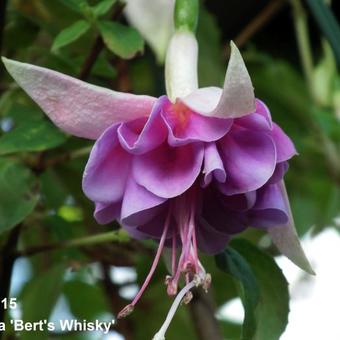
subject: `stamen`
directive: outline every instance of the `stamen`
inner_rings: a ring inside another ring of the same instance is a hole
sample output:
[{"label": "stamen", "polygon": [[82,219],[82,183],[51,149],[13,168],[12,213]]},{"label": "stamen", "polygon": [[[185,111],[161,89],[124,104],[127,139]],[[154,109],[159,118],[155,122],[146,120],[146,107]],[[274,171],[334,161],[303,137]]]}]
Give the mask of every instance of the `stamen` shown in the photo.
[{"label": "stamen", "polygon": [[175,228],[173,228],[172,241],[172,275],[175,275],[176,269],[176,235]]},{"label": "stamen", "polygon": [[123,308],[121,312],[119,312],[117,317],[119,318],[123,318],[132,312],[133,308],[136,304],[142,295],[149,283],[153,275],[159,261],[164,245],[167,234],[168,229],[170,222],[170,218],[171,214],[170,209],[167,217],[162,235],[160,241],[157,251],[156,255],[152,264],[152,266],[141,288],[133,300],[132,303]]},{"label": "stamen", "polygon": [[153,338],[153,340],[165,340],[165,334],[173,318],[175,313],[179,306],[183,298],[190,290],[191,289],[197,285],[197,283],[195,279],[188,284],[179,292],[172,305],[162,326],[158,332],[157,332]]}]

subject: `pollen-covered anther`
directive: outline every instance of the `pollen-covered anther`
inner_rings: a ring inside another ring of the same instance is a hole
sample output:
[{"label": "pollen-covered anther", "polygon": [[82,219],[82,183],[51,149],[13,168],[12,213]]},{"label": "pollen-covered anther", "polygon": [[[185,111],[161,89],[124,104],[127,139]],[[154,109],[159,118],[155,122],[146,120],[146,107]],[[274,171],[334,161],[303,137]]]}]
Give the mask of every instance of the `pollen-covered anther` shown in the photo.
[{"label": "pollen-covered anther", "polygon": [[191,291],[190,291],[186,293],[182,301],[184,304],[189,304],[193,298],[193,295]]},{"label": "pollen-covered anther", "polygon": [[117,317],[117,319],[121,319],[126,317],[133,312],[134,308],[134,306],[130,304],[131,305],[128,305],[120,311]]},{"label": "pollen-covered anther", "polygon": [[177,284],[173,279],[172,277],[169,277],[168,281],[166,278],[167,292],[167,294],[170,296],[175,296],[177,294],[178,288]]},{"label": "pollen-covered anther", "polygon": [[204,276],[206,277],[203,279],[202,287],[205,291],[206,292],[207,292],[211,285],[212,279],[211,275],[212,274],[208,273]]}]

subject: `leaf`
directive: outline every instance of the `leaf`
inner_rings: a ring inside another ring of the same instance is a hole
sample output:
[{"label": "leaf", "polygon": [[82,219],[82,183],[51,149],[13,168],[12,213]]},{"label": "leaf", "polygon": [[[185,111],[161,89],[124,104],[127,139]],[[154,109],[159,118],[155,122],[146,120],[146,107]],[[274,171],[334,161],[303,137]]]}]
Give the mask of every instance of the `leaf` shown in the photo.
[{"label": "leaf", "polygon": [[130,27],[126,26],[119,23],[107,21],[100,21],[98,24],[104,42],[109,49],[113,52],[120,57],[125,59],[129,59],[135,56],[138,52],[142,52],[144,48],[144,42],[142,38],[138,32],[134,29]]},{"label": "leaf", "polygon": [[340,47],[339,43],[340,39],[340,27],[338,22],[332,11],[328,5],[322,0],[307,0],[307,3],[320,29],[323,33],[326,38],[329,42],[334,52],[338,65],[340,65]]},{"label": "leaf", "polygon": [[73,315],[79,319],[94,320],[105,313],[109,310],[107,302],[102,290],[96,285],[86,283],[79,280],[74,280],[66,283],[63,291],[69,303],[70,308]]},{"label": "leaf", "polygon": [[58,0],[61,2],[66,6],[73,10],[74,11],[78,13],[83,13],[83,9],[86,7],[88,7],[87,1],[85,0]]},{"label": "leaf", "polygon": [[13,227],[22,221],[28,215],[32,212],[37,202],[38,198],[34,191],[36,183],[35,179],[27,168],[13,161],[0,158],[0,233]]},{"label": "leaf", "polygon": [[55,39],[52,46],[52,50],[54,51],[75,41],[83,35],[89,30],[91,26],[87,21],[83,20],[79,20],[74,23],[70,26],[60,32]]},{"label": "leaf", "polygon": [[231,246],[245,258],[255,275],[260,291],[259,302],[256,309],[256,315],[257,327],[255,335],[252,339],[259,340],[277,340],[284,331],[288,322],[289,304],[288,284],[281,270],[277,265],[273,258],[263,252],[246,240],[236,239],[231,242]]},{"label": "leaf", "polygon": [[[22,318],[25,322],[28,321],[33,322],[43,320],[48,320],[61,292],[65,269],[65,264],[58,264],[47,271],[35,277],[28,283],[23,292],[21,303],[22,303],[23,313]],[[34,340],[47,339],[47,330],[40,332],[25,331],[21,333],[20,339],[27,340]]]},{"label": "leaf", "polygon": [[102,0],[100,3],[95,6],[94,6],[93,10],[95,14],[96,17],[98,17],[106,14],[117,1],[118,0]]},{"label": "leaf", "polygon": [[22,123],[17,127],[3,135],[0,139],[0,155],[4,155],[16,152],[29,151],[41,151],[56,147],[65,142],[67,138],[66,135],[59,131],[54,125],[44,118],[38,119],[33,119]]},{"label": "leaf", "polygon": [[245,311],[245,315],[242,330],[242,334],[241,339],[251,339],[255,333],[256,327],[255,310],[259,300],[259,288],[255,277],[247,261],[236,251],[229,246],[225,251],[215,256],[217,266],[223,271],[229,274],[238,281],[241,298]]}]

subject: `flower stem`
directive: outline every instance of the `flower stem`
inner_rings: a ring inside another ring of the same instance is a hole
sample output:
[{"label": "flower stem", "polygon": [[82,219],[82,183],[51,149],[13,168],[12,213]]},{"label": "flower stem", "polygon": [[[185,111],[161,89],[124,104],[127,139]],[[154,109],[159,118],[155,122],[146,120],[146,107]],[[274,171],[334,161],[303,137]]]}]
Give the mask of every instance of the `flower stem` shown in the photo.
[{"label": "flower stem", "polygon": [[314,82],[313,69],[314,69],[313,62],[312,52],[310,43],[308,25],[306,13],[302,5],[300,0],[291,0],[293,11],[294,23],[297,40],[299,51],[301,61],[304,73],[311,98],[315,100]]}]

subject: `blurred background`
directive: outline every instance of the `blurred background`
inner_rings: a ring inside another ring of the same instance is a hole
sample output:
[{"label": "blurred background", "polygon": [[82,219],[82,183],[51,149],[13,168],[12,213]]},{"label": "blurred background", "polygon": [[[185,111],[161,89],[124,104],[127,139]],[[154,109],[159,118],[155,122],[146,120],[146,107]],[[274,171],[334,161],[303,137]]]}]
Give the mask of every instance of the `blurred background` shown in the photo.
[{"label": "blurred background", "polygon": [[[239,46],[254,84],[256,96],[266,102],[274,118],[293,140],[300,155],[291,161],[286,180],[298,232],[317,275],[313,277],[307,275],[279,255],[264,234],[251,230],[241,235],[241,242],[247,242],[247,252],[239,251],[247,260],[257,279],[261,294],[256,316],[259,340],[340,339],[338,308],[340,301],[340,228],[340,76],[338,70],[340,55],[339,2],[284,0],[202,1],[197,34],[200,48],[199,79],[201,86],[221,85],[224,78],[231,38]],[[112,320],[117,312],[133,297],[147,272],[153,257],[154,243],[133,241],[115,224],[98,226],[92,216],[93,207],[81,191],[81,177],[92,143],[65,135],[52,125],[42,112],[13,81],[0,64],[0,298],[15,297],[20,301],[17,309],[6,312],[1,305],[0,322],[15,318],[32,321],[46,319]],[[148,39],[133,20],[127,21],[122,1],[108,0],[0,0],[0,50],[2,56],[54,69],[94,84],[117,90],[159,96],[165,92],[161,51],[154,51],[143,39]],[[168,332],[168,339],[206,339],[201,328],[207,316],[215,311],[218,319],[216,326],[224,339],[239,339],[245,312],[242,304],[247,300],[247,288],[234,277],[219,270],[212,259],[202,255],[203,262],[213,277],[213,286],[208,296],[195,295],[193,303],[179,310]],[[157,271],[148,290],[133,314],[116,325],[108,335],[62,331],[15,334],[9,324],[1,339],[150,339],[163,321],[171,302],[166,296],[164,281],[166,269],[163,264]],[[280,267],[289,283],[290,302],[286,293],[287,285],[279,269]],[[242,249],[236,240],[235,249]],[[267,255],[276,256],[276,263]]]}]

